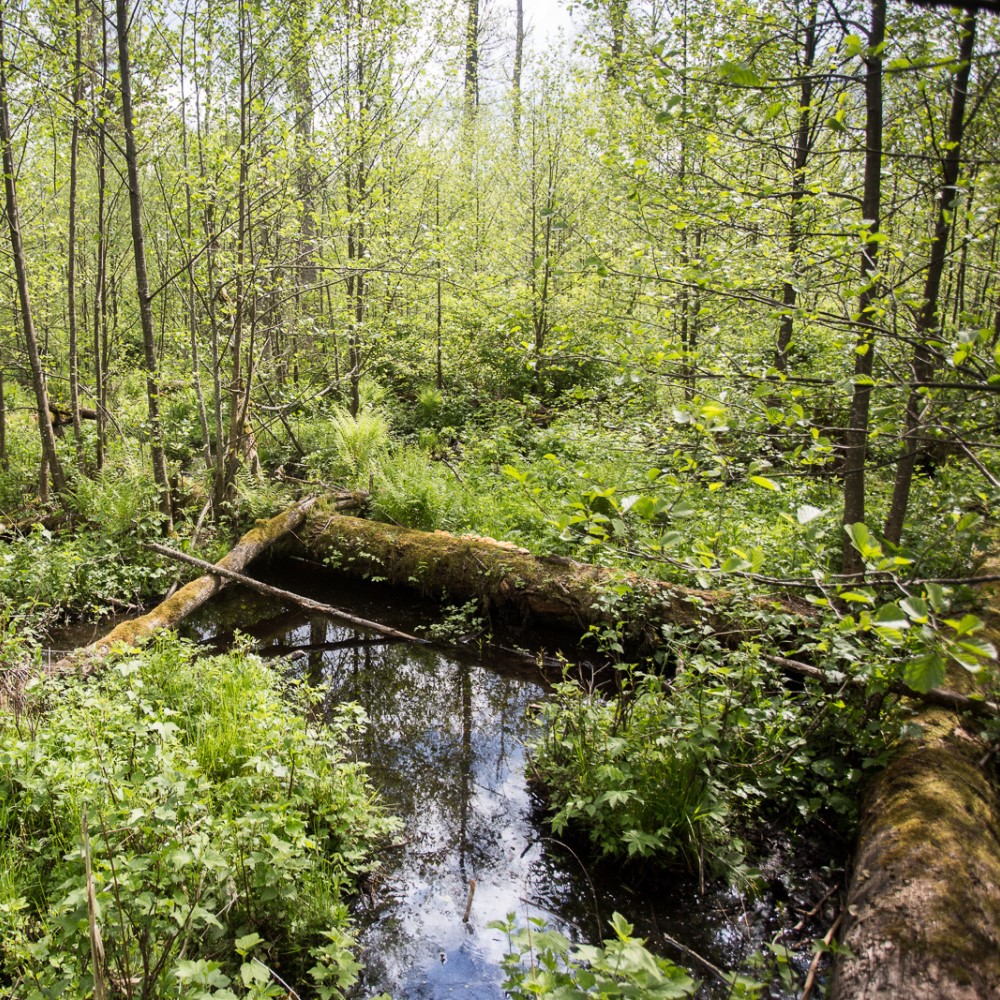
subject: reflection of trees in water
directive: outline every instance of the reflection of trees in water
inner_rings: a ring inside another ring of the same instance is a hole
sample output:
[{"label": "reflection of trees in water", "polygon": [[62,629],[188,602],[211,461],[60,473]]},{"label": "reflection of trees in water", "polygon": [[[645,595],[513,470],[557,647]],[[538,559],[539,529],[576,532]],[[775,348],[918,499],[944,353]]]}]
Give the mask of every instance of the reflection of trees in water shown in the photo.
[{"label": "reflection of trees in water", "polygon": [[[328,709],[342,701],[356,701],[369,716],[369,727],[356,748],[390,807],[405,820],[408,844],[401,852],[390,852],[364,936],[368,969],[364,980],[374,989],[395,989],[412,975],[457,973],[461,943],[470,939],[461,921],[469,878],[512,879],[511,859],[521,855],[521,843],[513,853],[508,845],[514,828],[525,834],[523,808],[506,800],[512,780],[520,790],[519,732],[505,732],[508,723],[520,731],[525,705],[539,694],[537,686],[483,667],[472,656],[407,645],[378,643],[322,619],[303,621],[291,634],[275,639],[279,645],[307,647],[308,679],[325,689],[324,703]],[[448,969],[433,970],[439,948],[450,955]]]}]

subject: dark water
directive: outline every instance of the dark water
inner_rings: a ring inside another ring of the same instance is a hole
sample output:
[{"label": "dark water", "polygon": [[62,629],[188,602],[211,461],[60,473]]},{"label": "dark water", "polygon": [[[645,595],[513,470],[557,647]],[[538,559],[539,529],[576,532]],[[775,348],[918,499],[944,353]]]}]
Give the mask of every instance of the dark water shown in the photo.
[{"label": "dark water", "polygon": [[[190,625],[191,633],[209,645],[228,645],[236,628],[254,637],[263,655],[294,655],[289,667],[325,687],[327,703],[358,701],[370,719],[358,755],[370,763],[370,776],[389,808],[404,820],[405,831],[357,902],[356,913],[366,972],[353,997],[367,998],[385,991],[397,1000],[503,997],[499,964],[507,942],[488,922],[514,912],[522,922],[532,915],[546,918],[572,938],[594,942],[610,934],[607,921],[617,909],[632,923],[653,949],[685,965],[706,984],[701,996],[723,998],[729,993],[705,968],[664,942],[663,931],[722,969],[748,971],[747,960],[821,898],[828,884],[800,857],[776,846],[770,853],[764,892],[751,899],[715,883],[702,887],[688,876],[658,876],[596,863],[550,837],[525,772],[530,706],[548,694],[538,669],[484,647],[444,648],[392,642],[321,617],[281,609],[237,588],[226,592]],[[271,571],[270,582],[410,632],[435,619],[437,608],[417,603],[409,593],[340,580],[300,563]],[[807,938],[823,934],[832,916],[821,909],[814,926],[808,924],[796,938],[805,948],[792,959],[800,983],[811,958]],[[793,997],[776,979],[764,996]],[[471,880],[476,882],[468,922],[464,920]]]}]

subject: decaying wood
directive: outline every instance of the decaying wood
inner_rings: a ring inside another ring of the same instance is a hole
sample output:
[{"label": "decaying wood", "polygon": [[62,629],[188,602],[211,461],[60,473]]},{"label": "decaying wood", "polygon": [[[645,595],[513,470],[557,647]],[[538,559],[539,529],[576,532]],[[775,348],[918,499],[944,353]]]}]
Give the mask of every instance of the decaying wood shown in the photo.
[{"label": "decaying wood", "polygon": [[[842,943],[850,950],[840,953],[835,966],[832,996],[837,1000],[896,1000],[901,997],[933,997],[942,1000],[983,1000],[1000,997],[1000,799],[980,743],[964,730],[957,715],[943,707],[926,708],[915,720],[923,730],[920,738],[907,742],[887,768],[874,778],[865,796],[850,884]],[[1000,599],[994,591],[986,617],[995,635]]]},{"label": "decaying wood", "polygon": [[[71,410],[66,410],[54,405],[50,402],[48,407],[50,422],[54,428],[59,428],[73,424],[73,415]],[[98,411],[92,408],[80,407],[79,414],[81,419],[97,421],[98,417]]]},{"label": "decaying wood", "polygon": [[220,564],[212,564],[183,552],[155,543],[144,543],[144,547],[167,557],[196,566],[209,574],[220,576],[224,579],[231,580],[285,603],[291,603],[301,607],[392,638],[423,644],[426,640],[379,623],[360,618],[337,608],[267,584]]},{"label": "decaying wood", "polygon": [[[222,589],[228,582],[220,572],[212,572],[191,582],[145,615],[121,623],[105,636],[51,665],[46,672],[57,673],[73,671],[89,673],[104,655],[115,646],[129,646],[163,629],[172,628]],[[275,542],[301,526],[308,511],[315,503],[315,497],[296,504],[270,520],[258,522],[217,565],[217,569],[240,571]]]},{"label": "decaying wood", "polygon": [[942,1000],[983,1000],[1000,997],[1000,808],[996,791],[981,764],[982,747],[956,731],[956,717],[943,709],[932,709],[918,718],[925,735],[907,746],[871,784],[862,811],[842,943],[850,949],[837,959],[832,995],[837,1000],[897,1000],[902,997],[933,997]]},{"label": "decaying wood", "polygon": [[537,626],[571,628],[578,636],[592,626],[622,625],[632,649],[652,649],[662,639],[661,626],[700,627],[745,638],[758,627],[752,622],[739,624],[740,615],[726,591],[701,591],[566,559],[537,557],[511,544],[476,536],[458,536],[445,532],[424,532],[333,513],[323,504],[311,510],[299,537],[310,553],[345,573],[418,589],[425,594],[454,601],[479,600],[486,612]]}]

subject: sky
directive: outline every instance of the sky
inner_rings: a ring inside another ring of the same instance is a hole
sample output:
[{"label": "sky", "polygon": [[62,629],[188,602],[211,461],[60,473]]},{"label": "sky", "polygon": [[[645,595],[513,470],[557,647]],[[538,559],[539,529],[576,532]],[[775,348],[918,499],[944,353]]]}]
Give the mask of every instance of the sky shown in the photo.
[{"label": "sky", "polygon": [[[560,30],[571,38],[572,34],[572,25],[570,16],[567,11],[566,0],[524,0],[524,14],[527,27],[533,28],[533,40],[536,51],[544,45],[557,42]],[[509,9],[509,18],[513,20],[515,5],[511,0],[505,0],[504,5]]]}]

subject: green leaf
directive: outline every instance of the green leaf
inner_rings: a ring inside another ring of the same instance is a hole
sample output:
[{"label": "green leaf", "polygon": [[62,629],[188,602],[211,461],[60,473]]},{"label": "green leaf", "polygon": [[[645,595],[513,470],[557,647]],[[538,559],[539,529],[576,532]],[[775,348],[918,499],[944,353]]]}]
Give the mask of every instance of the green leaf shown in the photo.
[{"label": "green leaf", "polygon": [[929,616],[927,604],[923,599],[915,597],[909,597],[900,601],[900,606],[902,609],[911,620],[919,624],[925,623]]},{"label": "green leaf", "polygon": [[760,86],[761,81],[758,75],[744,62],[725,61],[719,68],[720,75],[736,85],[752,87]]},{"label": "green leaf", "polygon": [[235,940],[234,945],[237,953],[244,956],[264,940],[258,933],[252,933]]},{"label": "green leaf", "polygon": [[875,599],[873,595],[869,593],[860,591],[846,591],[838,595],[840,599],[850,603],[859,603],[874,604]]},{"label": "green leaf", "polygon": [[894,630],[901,630],[910,628],[910,621],[897,604],[885,604],[877,610],[873,618],[873,622],[876,627]]},{"label": "green leaf", "polygon": [[934,611],[940,613],[946,609],[947,603],[944,589],[940,584],[928,583],[924,586],[925,595]]},{"label": "green leaf", "polygon": [[968,636],[981,629],[984,625],[983,621],[974,615],[970,614],[966,614],[960,620],[950,619],[946,619],[946,624],[953,628],[957,637]]},{"label": "green leaf", "polygon": [[904,681],[912,689],[921,693],[926,693],[940,685],[944,680],[946,673],[946,665],[944,660],[938,652],[932,651],[910,660],[906,665],[904,672]]},{"label": "green leaf", "polygon": [[765,476],[750,476],[750,481],[756,485],[769,490],[776,491],[780,490],[780,485]]},{"label": "green leaf", "polygon": [[993,660],[998,656],[995,646],[987,640],[970,637],[947,645],[949,655],[965,669],[972,673],[981,670],[983,660]]}]

